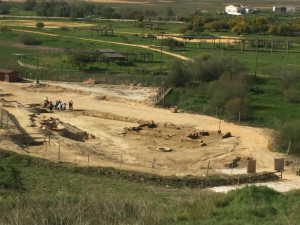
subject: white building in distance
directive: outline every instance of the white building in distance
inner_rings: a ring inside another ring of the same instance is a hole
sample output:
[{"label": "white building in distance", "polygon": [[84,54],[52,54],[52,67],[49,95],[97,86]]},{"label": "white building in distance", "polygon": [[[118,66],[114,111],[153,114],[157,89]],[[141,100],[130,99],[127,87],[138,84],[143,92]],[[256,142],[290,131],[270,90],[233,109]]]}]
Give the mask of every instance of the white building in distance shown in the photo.
[{"label": "white building in distance", "polygon": [[292,13],[296,11],[296,8],[291,6],[273,6],[273,11],[276,12],[281,12]]},{"label": "white building in distance", "polygon": [[238,15],[247,14],[251,14],[255,11],[254,10],[252,7],[240,5],[230,5],[225,7],[225,12],[230,15]]}]

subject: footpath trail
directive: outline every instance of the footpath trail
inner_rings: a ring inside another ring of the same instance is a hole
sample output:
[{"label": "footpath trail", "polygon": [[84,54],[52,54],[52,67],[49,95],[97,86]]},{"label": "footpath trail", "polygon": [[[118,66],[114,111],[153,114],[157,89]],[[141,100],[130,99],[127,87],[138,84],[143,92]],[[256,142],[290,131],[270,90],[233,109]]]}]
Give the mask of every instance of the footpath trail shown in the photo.
[{"label": "footpath trail", "polygon": [[[47,33],[34,31],[18,29],[11,29],[14,31],[20,32],[31,33],[49,36],[65,38],[68,38],[80,40],[98,42],[103,43],[107,43],[117,45],[128,46],[133,47],[137,47],[150,50],[152,51],[161,52],[161,50],[159,49],[157,49],[147,45],[142,45],[126,43],[109,41],[99,40],[98,40],[87,38],[74,37],[62,35]],[[163,50],[162,53],[168,55],[181,59],[186,61],[193,60],[189,58],[178,54],[173,53]]]}]

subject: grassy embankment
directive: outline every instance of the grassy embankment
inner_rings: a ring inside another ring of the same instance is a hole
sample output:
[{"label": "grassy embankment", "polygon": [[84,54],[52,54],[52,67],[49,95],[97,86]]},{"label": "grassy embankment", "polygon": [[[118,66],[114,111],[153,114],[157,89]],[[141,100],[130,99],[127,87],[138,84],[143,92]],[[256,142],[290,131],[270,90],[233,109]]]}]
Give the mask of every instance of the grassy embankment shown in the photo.
[{"label": "grassy embankment", "polygon": [[46,160],[20,155],[2,150],[0,150],[0,224],[7,224],[70,224],[99,224],[99,220],[103,224],[239,224],[297,224],[300,220],[299,208],[300,202],[300,190],[285,194],[281,194],[268,188],[250,186],[237,191],[233,191],[226,195],[197,189],[177,188],[170,186],[162,186],[140,182],[134,182],[114,177],[96,171],[70,165],[53,163]]}]

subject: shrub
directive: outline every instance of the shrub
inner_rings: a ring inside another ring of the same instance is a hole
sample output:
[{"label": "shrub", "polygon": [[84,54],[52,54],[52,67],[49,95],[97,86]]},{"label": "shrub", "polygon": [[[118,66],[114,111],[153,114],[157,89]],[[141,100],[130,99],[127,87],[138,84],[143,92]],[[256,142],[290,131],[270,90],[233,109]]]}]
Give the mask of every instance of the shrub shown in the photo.
[{"label": "shrub", "polygon": [[186,26],[183,26],[179,27],[179,33],[181,33],[181,34],[185,33],[188,29]]},{"label": "shrub", "polygon": [[152,39],[156,39],[156,36],[152,34],[148,34],[147,37],[147,38]]},{"label": "shrub", "polygon": [[10,5],[6,2],[4,2],[0,1],[0,14],[8,14],[10,10]]},{"label": "shrub", "polygon": [[28,34],[23,34],[19,36],[19,39],[23,44],[28,45],[36,45],[40,44],[40,41],[36,39]]},{"label": "shrub", "polygon": [[26,10],[33,10],[33,9],[36,5],[36,0],[27,0],[24,2],[23,9]]},{"label": "shrub", "polygon": [[289,142],[291,142],[290,151],[295,154],[300,155],[300,120],[296,120],[294,121],[290,121],[286,122],[280,130],[279,135],[277,139],[277,143],[279,148],[286,150],[288,149]]},{"label": "shrub", "polygon": [[38,22],[37,24],[36,22],[36,26],[38,29],[42,29],[44,27],[44,23],[40,22]]},{"label": "shrub", "polygon": [[4,36],[5,32],[11,31],[11,28],[7,26],[4,26],[0,27],[0,33],[1,31]]},{"label": "shrub", "polygon": [[66,26],[61,26],[60,29],[63,30],[71,30]]},{"label": "shrub", "polygon": [[239,116],[239,112],[240,114],[240,118],[243,120],[249,119],[251,115],[251,102],[249,98],[233,98],[226,103],[225,108],[226,113],[229,119],[237,119]]},{"label": "shrub", "polygon": [[169,65],[169,72],[166,78],[166,82],[167,86],[176,87],[180,87],[185,85],[189,78],[189,76],[186,69],[186,64],[183,62],[179,60],[174,60],[176,61],[172,61]]},{"label": "shrub", "polygon": [[209,89],[210,99],[209,101],[211,106],[216,107],[221,107],[221,108],[225,107],[225,104],[232,99],[237,98],[244,98],[247,96],[249,88],[249,82],[244,74],[231,74],[227,73],[229,74],[224,74],[216,81],[211,82],[210,85]]},{"label": "shrub", "polygon": [[298,80],[299,80],[300,76],[300,71],[298,67],[292,66],[286,66],[286,67],[282,69],[279,73],[279,77],[281,81],[282,85],[285,89],[288,89],[292,83]]},{"label": "shrub", "polygon": [[198,57],[194,60],[193,65],[190,66],[192,76],[193,76],[194,80],[205,81],[211,81],[216,80],[223,74],[227,72],[231,74],[235,74],[246,71],[245,70],[245,68],[243,64],[239,62],[236,58],[226,56],[222,54],[220,55],[214,55],[207,57]]},{"label": "shrub", "polygon": [[163,44],[169,47],[170,51],[171,50],[178,47],[179,48],[183,47],[184,45],[184,43],[179,41],[172,38],[168,38],[164,40],[163,39]]},{"label": "shrub", "polygon": [[300,101],[300,92],[299,88],[293,87],[288,88],[290,89],[285,90],[285,95],[288,101],[292,103],[299,103]]},{"label": "shrub", "polygon": [[16,169],[13,167],[7,167],[9,168],[1,167],[0,165],[0,187],[2,187],[6,189],[18,189],[22,188],[22,184],[20,176],[20,171]]}]

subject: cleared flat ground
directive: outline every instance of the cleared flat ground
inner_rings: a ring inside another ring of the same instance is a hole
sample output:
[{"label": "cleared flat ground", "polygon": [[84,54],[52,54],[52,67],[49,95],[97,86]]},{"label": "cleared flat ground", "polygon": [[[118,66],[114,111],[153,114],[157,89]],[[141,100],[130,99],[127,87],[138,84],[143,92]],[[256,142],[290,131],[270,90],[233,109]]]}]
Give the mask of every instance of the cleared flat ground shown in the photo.
[{"label": "cleared flat ground", "polygon": [[[290,160],[288,156],[271,151],[273,131],[269,129],[241,126],[221,121],[221,128],[222,134],[217,133],[220,121],[216,118],[206,116],[183,113],[172,113],[168,110],[154,107],[151,103],[151,97],[155,89],[136,87],[136,92],[132,91],[134,87],[110,87],[115,96],[110,96],[107,88],[95,85],[67,84],[48,83],[37,86],[30,82],[24,83],[13,83],[0,82],[0,96],[2,100],[0,106],[9,112],[14,123],[10,121],[9,126],[10,137],[4,136],[0,143],[1,148],[24,154],[28,154],[49,159],[53,161],[61,161],[75,164],[97,166],[107,166],[159,174],[160,175],[206,175],[208,162],[210,163],[209,173],[214,174],[222,172],[227,173],[231,170],[229,165],[233,160],[237,160],[237,167],[233,168],[233,173],[246,173],[247,159],[257,159],[257,171],[274,171],[274,157],[283,157]],[[46,96],[51,100],[59,100],[66,102],[73,99],[74,105],[74,110],[48,112],[41,106]],[[37,140],[47,140],[50,133],[51,139],[47,145],[26,146],[27,142],[21,138],[21,134],[26,134]],[[292,187],[300,185],[299,177],[289,176],[288,182],[292,182]],[[188,136],[204,131],[210,135],[193,139]],[[230,131],[233,137],[222,139],[222,135]],[[160,147],[171,148],[170,152],[161,151]],[[289,168],[284,174],[292,174]],[[6,130],[1,129],[1,134],[5,134]],[[129,93],[134,98],[127,98]]]}]

